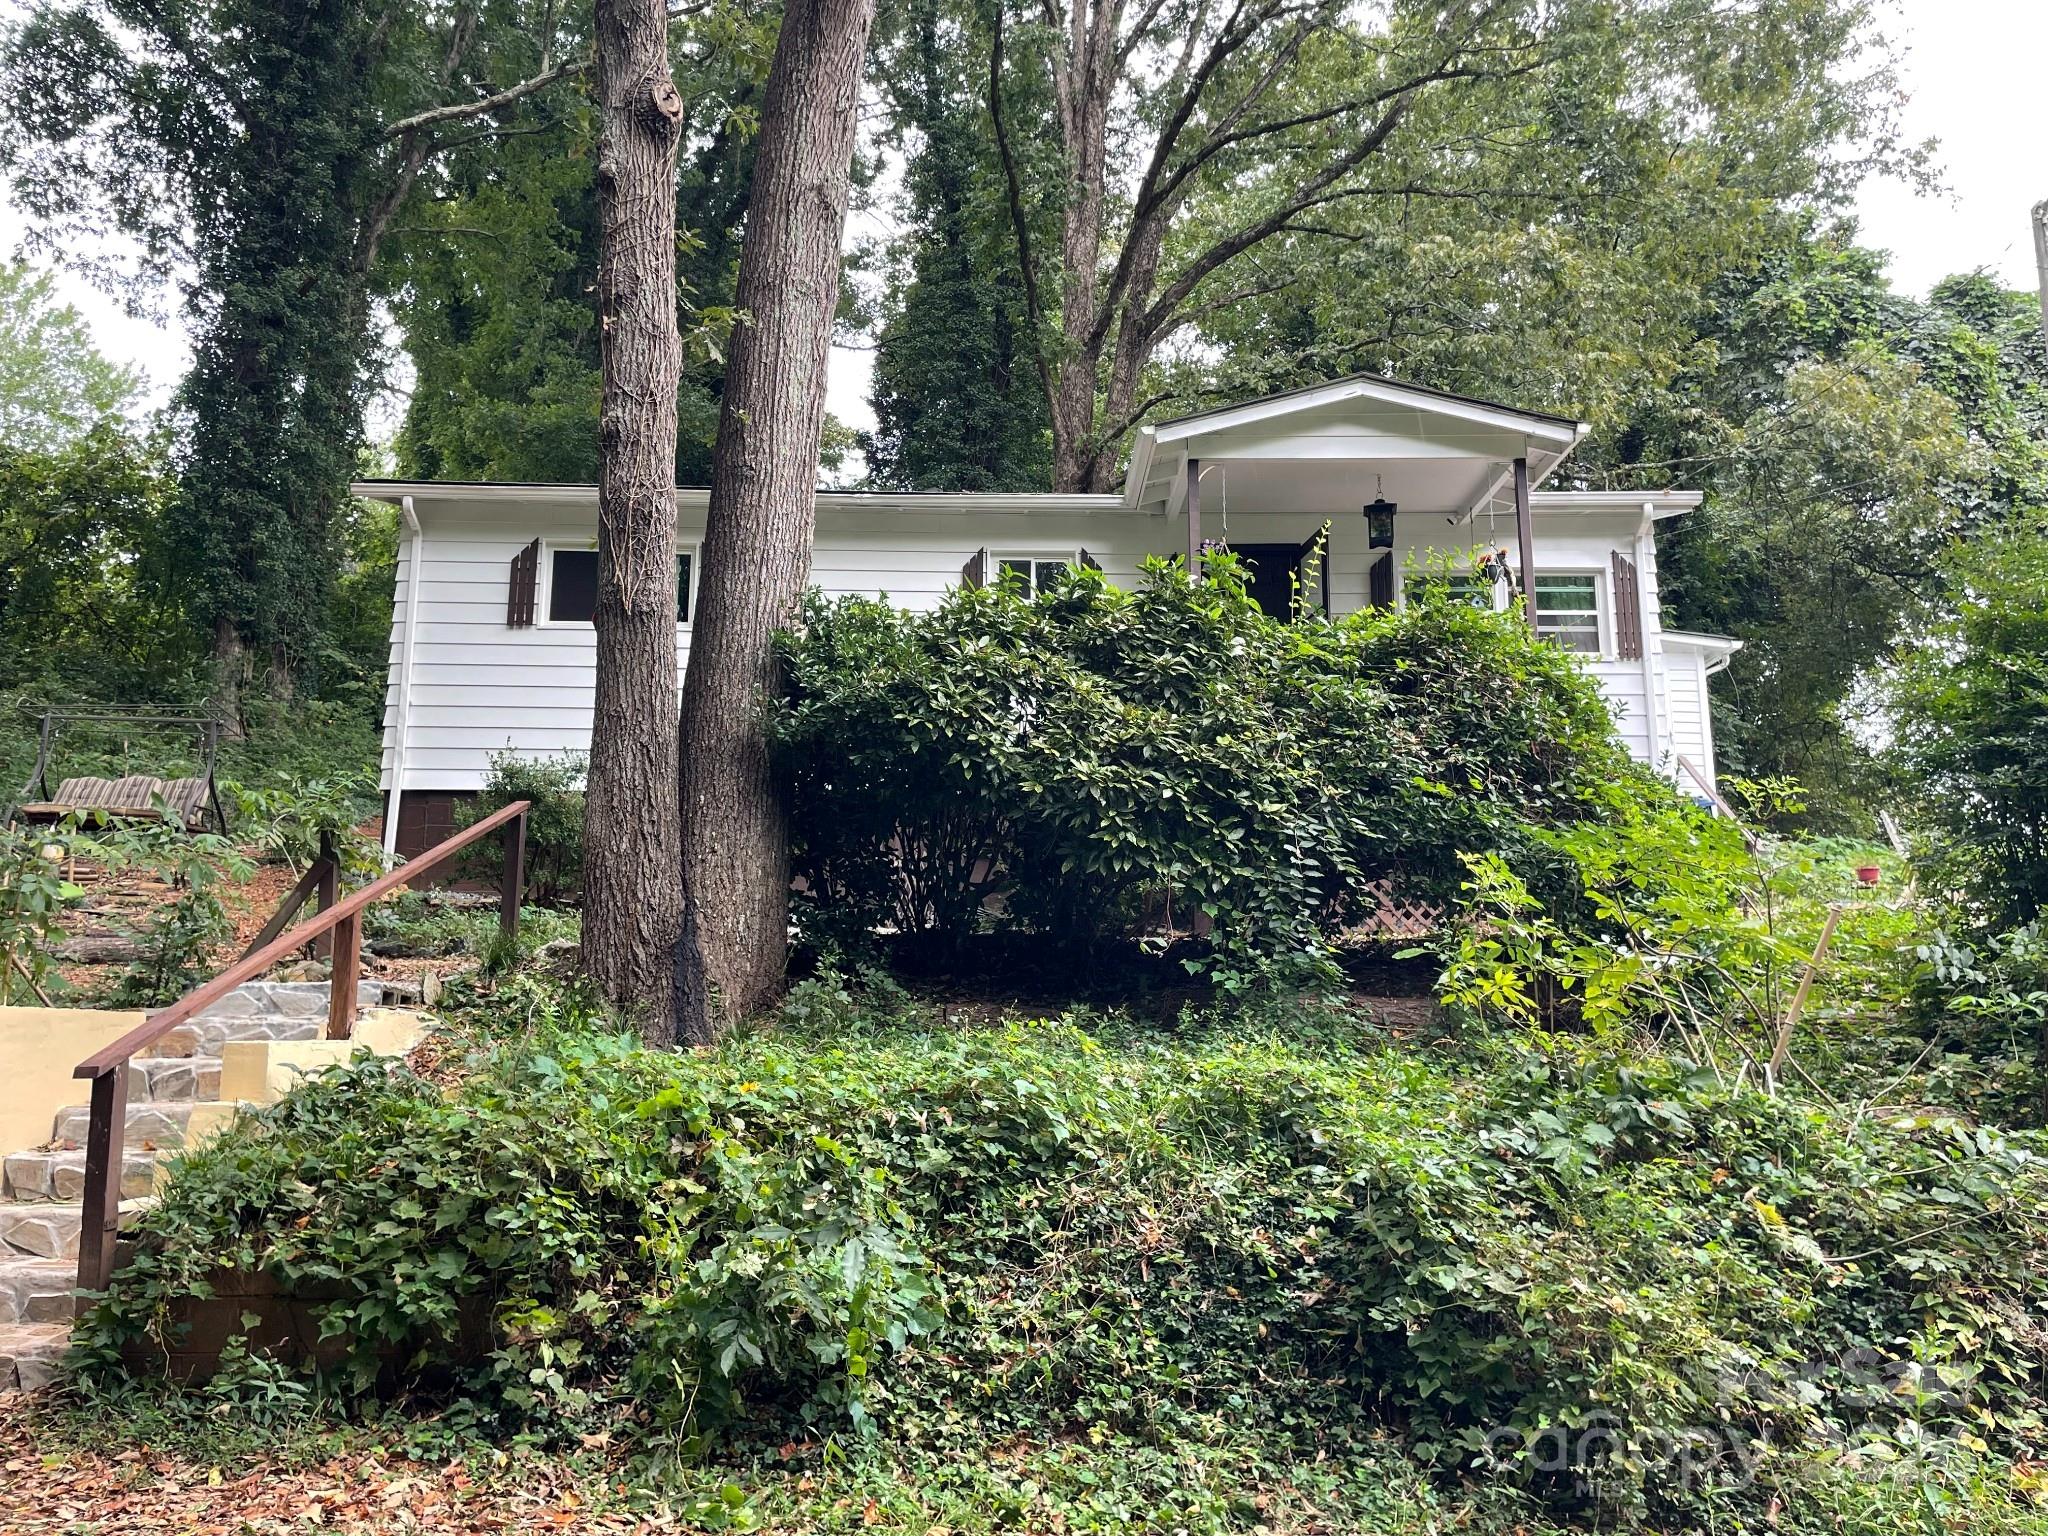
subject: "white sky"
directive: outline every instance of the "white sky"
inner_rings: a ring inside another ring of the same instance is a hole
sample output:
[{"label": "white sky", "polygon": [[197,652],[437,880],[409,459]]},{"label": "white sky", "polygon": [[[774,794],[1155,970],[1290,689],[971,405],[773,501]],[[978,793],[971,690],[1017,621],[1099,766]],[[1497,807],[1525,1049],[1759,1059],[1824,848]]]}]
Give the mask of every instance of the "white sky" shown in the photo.
[{"label": "white sky", "polygon": [[[1904,123],[1909,139],[1936,138],[1945,194],[1921,199],[1895,182],[1866,186],[1857,207],[1865,242],[1892,252],[1895,287],[1919,295],[1947,274],[1984,267],[2012,288],[2032,288],[2035,280],[2028,208],[2048,195],[2048,114],[2044,114],[2044,71],[2048,71],[2048,0],[1891,0],[1897,14],[1889,28],[1906,45]],[[163,400],[184,370],[190,354],[176,317],[164,327],[127,316],[114,301],[68,274],[60,279],[66,296],[87,317],[105,354],[139,366],[150,379],[152,401]],[[827,406],[842,420],[861,427],[873,424],[865,396],[872,361],[869,352],[840,348],[834,350]],[[10,248],[16,217],[0,190],[0,248]]]}]

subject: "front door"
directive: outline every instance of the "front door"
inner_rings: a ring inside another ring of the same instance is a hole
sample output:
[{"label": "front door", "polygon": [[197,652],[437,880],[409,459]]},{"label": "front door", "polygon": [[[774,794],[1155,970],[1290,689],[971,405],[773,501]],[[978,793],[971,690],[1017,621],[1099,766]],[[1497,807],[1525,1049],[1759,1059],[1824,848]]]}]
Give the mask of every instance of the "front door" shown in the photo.
[{"label": "front door", "polygon": [[1250,574],[1249,593],[1265,614],[1284,620],[1291,618],[1296,580],[1303,554],[1303,547],[1295,544],[1232,544],[1231,549],[1244,562]]}]

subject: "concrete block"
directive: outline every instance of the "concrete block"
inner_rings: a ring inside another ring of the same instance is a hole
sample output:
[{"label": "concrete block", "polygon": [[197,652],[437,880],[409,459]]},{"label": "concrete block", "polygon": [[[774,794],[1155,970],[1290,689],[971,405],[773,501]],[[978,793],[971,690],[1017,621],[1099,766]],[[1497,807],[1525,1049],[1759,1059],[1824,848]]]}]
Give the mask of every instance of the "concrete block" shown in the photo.
[{"label": "concrete block", "polygon": [[354,1026],[353,1039],[359,1045],[381,1056],[402,1056],[410,1051],[435,1027],[436,1021],[432,1015],[406,1009],[374,1007],[360,1015]]},{"label": "concrete block", "polygon": [[54,1112],[81,1091],[72,1073],[77,1063],[143,1022],[142,1012],[30,1007],[0,1007],[0,1155],[40,1144],[45,1139]]},{"label": "concrete block", "polygon": [[237,1100],[196,1104],[187,1123],[185,1149],[189,1150],[203,1146],[233,1122],[246,1106]]},{"label": "concrete block", "polygon": [[357,1019],[353,1038],[346,1040],[229,1041],[223,1044],[219,1094],[225,1100],[272,1105],[307,1078],[365,1055],[396,1056],[410,1050],[432,1024],[429,1018],[410,1011],[375,1009]]},{"label": "concrete block", "polygon": [[225,1100],[261,1105],[274,1104],[300,1082],[330,1068],[347,1063],[356,1051],[352,1041],[301,1040],[297,1041],[245,1040],[226,1042],[222,1048],[221,1096]]}]

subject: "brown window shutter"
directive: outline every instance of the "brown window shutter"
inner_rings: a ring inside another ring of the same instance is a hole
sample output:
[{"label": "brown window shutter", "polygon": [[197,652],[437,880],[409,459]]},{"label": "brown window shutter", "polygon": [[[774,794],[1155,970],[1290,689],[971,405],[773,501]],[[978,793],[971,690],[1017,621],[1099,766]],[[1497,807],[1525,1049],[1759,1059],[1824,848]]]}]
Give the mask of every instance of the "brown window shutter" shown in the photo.
[{"label": "brown window shutter", "polygon": [[987,548],[981,548],[964,564],[962,572],[962,586],[967,589],[980,589],[988,584],[990,568],[990,556]]},{"label": "brown window shutter", "polygon": [[1381,555],[1370,568],[1369,602],[1372,607],[1378,609],[1391,607],[1393,603],[1393,556],[1390,551]]},{"label": "brown window shutter", "polygon": [[1642,637],[1642,616],[1639,577],[1635,563],[1617,550],[1612,553],[1612,577],[1614,592],[1614,619],[1617,654],[1619,658],[1640,660],[1643,654]]},{"label": "brown window shutter", "polygon": [[531,627],[535,621],[538,570],[542,543],[536,539],[512,558],[509,578],[507,624],[510,628]]},{"label": "brown window shutter", "polygon": [[1099,562],[1086,548],[1079,550],[1079,562],[1082,567],[1099,573],[1103,569]]}]

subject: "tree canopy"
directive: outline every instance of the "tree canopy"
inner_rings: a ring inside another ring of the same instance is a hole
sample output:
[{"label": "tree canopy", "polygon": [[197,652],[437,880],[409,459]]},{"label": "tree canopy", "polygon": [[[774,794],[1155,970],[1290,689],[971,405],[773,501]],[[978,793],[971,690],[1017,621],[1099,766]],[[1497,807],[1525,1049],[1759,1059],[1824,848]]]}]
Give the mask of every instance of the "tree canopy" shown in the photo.
[{"label": "tree canopy", "polygon": [[161,441],[136,422],[141,384],[134,372],[103,357],[76,310],[59,302],[51,275],[20,262],[0,268],[0,672],[10,690],[134,683],[176,674],[191,658],[176,624],[165,625],[148,577],[160,553],[161,512],[171,488]]},{"label": "tree canopy", "polygon": [[13,128],[0,157],[41,245],[134,252],[123,278],[139,302],[166,278],[179,284],[195,357],[176,399],[178,492],[167,509],[162,571],[182,611],[208,636],[231,689],[247,649],[260,653],[273,680],[289,686],[313,671],[324,642],[320,618],[341,559],[334,523],[362,441],[362,407],[376,380],[372,278],[396,217],[420,194],[422,172],[459,137],[496,134],[518,103],[578,69],[556,4],[422,6],[402,0],[326,0],[290,9],[238,0],[46,0],[8,34],[0,63]]},{"label": "tree canopy", "polygon": [[[1008,254],[979,284],[989,314],[1002,271],[1016,286],[1050,428],[1054,488],[1100,490],[1114,485],[1129,429],[1152,412],[1369,369],[1489,393],[1611,421],[1635,392],[1668,378],[1687,360],[1687,320],[1701,287],[1761,246],[1774,209],[1796,200],[1833,204],[1869,169],[1913,164],[1893,132],[1891,63],[1864,0],[1817,0],[1739,11],[1697,2],[1396,4],[1369,14],[1330,4],[1258,0],[1232,5],[1080,3],[949,12],[945,89],[896,96],[895,120],[919,127],[907,202],[914,211],[942,162],[965,168],[970,191],[954,199]],[[956,263],[978,246],[942,220],[919,220],[916,248],[900,266],[895,308],[906,313],[951,252]],[[932,99],[981,103],[973,144],[923,127]],[[884,397],[935,398],[919,379],[890,376]],[[957,356],[931,358],[935,384]]]}]

